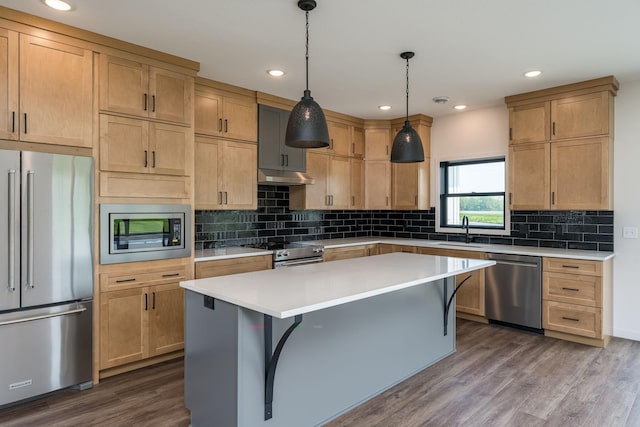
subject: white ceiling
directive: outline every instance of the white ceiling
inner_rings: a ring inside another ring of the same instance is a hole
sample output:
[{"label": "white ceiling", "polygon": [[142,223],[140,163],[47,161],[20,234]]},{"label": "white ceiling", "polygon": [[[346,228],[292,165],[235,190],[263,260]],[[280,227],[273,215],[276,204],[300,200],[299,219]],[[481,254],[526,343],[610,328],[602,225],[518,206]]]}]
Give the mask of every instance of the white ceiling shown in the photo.
[{"label": "white ceiling", "polygon": [[[463,103],[474,109],[503,104],[503,96],[615,74],[624,90],[624,82],[640,79],[640,0],[430,0],[317,0],[318,6],[310,15],[310,87],[312,95],[322,107],[363,118],[391,118],[403,116],[405,107],[405,63],[398,54],[409,49],[417,53],[410,63],[410,114],[423,113],[435,117],[454,113],[453,104]],[[64,13],[49,9],[39,0],[0,0],[1,5],[200,62],[203,77],[296,100],[301,97],[304,86],[304,13],[297,6],[297,0],[72,0],[76,10]],[[286,70],[286,76],[276,81],[265,73],[270,67]],[[521,74],[530,69],[541,69],[545,73],[537,79],[527,79]],[[430,100],[443,94],[452,99],[447,105],[437,105]],[[392,104],[393,110],[384,113],[376,108],[382,104]]]}]

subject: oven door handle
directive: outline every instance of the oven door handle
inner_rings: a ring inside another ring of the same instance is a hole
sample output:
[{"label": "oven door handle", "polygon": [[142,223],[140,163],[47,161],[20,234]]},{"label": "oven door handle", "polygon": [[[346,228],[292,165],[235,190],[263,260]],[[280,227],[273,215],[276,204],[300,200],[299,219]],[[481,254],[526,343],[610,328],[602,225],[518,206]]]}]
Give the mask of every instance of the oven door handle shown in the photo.
[{"label": "oven door handle", "polygon": [[283,261],[278,263],[278,267],[288,267],[301,265],[308,264],[319,263],[323,262],[323,258],[319,257],[318,258],[304,259],[305,260],[295,261]]}]

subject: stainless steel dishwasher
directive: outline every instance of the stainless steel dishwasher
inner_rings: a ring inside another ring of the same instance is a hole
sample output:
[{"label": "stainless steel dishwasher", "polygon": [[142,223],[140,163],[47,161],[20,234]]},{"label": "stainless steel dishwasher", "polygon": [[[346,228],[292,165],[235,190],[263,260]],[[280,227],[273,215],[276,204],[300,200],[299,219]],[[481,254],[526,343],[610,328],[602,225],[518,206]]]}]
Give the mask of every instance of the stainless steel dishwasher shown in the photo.
[{"label": "stainless steel dishwasher", "polygon": [[489,253],[486,258],[496,261],[496,265],[485,269],[485,310],[486,316],[489,320],[542,331],[542,261],[540,257],[530,256]]}]

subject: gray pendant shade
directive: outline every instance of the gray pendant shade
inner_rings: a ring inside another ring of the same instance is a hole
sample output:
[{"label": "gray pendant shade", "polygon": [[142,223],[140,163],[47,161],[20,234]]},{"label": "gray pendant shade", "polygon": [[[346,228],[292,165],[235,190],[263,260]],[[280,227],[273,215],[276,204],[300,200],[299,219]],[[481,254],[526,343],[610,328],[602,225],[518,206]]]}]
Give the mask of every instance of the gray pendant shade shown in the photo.
[{"label": "gray pendant shade", "polygon": [[405,163],[424,162],[424,151],[421,139],[416,130],[412,127],[410,122],[406,120],[402,129],[398,133],[394,139],[392,148],[390,161],[394,163]]},{"label": "gray pendant shade", "polygon": [[324,113],[322,109],[319,105],[310,95],[310,91],[305,89],[303,98],[295,105],[290,114],[286,130],[285,145],[298,148],[317,148],[328,147],[330,143],[327,125]]}]

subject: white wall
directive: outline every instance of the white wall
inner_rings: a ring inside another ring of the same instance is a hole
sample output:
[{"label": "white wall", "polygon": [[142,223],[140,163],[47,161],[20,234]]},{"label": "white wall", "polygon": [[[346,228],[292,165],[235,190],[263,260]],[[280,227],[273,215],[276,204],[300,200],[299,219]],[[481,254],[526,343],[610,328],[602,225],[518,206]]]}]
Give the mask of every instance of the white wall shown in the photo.
[{"label": "white wall", "polygon": [[638,162],[640,162],[640,80],[620,85],[615,105],[614,176],[614,248],[616,255],[614,262],[614,335],[640,341],[640,281],[639,277],[640,267],[640,239],[622,239],[622,228],[626,226],[640,227],[640,168]]},{"label": "white wall", "polygon": [[[622,226],[640,227],[640,165],[635,162],[640,162],[640,81],[622,84],[616,100],[615,111],[614,174],[614,192],[615,230],[614,245],[616,256],[614,262],[614,336],[640,341],[640,239],[622,239]],[[431,200],[434,207],[439,193],[436,187],[439,161],[446,160],[485,157],[508,154],[508,111],[506,106],[502,106],[454,114],[434,120],[431,136]]]}]

